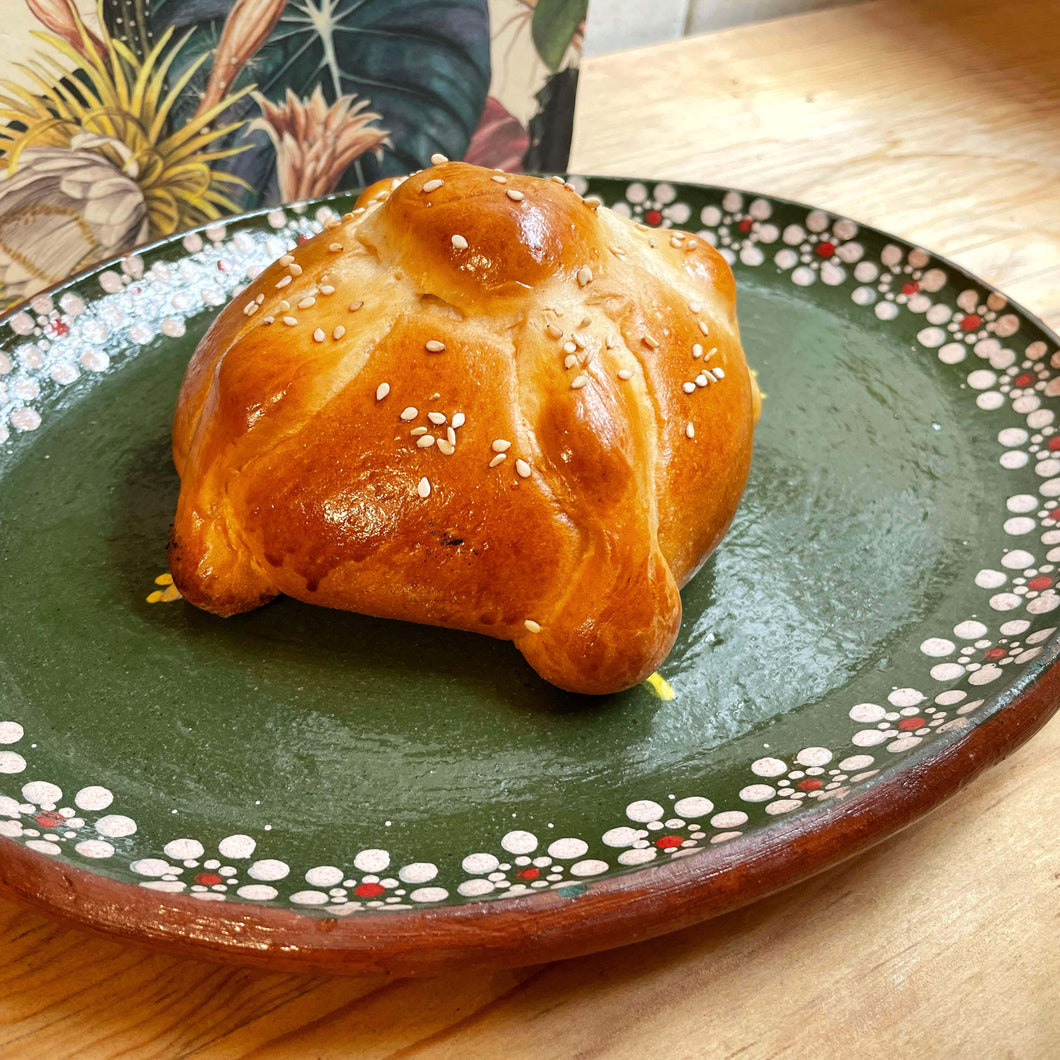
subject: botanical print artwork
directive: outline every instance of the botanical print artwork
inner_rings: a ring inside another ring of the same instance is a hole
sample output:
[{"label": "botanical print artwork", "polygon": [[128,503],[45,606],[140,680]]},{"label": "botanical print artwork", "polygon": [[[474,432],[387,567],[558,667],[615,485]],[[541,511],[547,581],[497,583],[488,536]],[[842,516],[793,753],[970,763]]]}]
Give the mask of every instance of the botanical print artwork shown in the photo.
[{"label": "botanical print artwork", "polygon": [[435,152],[505,169],[563,169],[568,156],[586,0],[168,0],[100,0],[94,11],[82,0],[24,0],[38,25],[20,55],[7,55],[0,92],[0,309],[8,308],[95,262],[127,252],[138,245],[235,212],[359,187],[425,166]]}]

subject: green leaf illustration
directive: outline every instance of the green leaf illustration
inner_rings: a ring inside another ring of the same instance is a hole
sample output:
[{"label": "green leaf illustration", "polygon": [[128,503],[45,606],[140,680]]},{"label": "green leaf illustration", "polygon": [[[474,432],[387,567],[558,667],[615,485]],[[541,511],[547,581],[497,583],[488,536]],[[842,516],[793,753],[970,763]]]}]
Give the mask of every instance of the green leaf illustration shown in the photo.
[{"label": "green leaf illustration", "polygon": [[588,0],[538,0],[532,16],[531,31],[534,42],[541,59],[553,72],[557,71],[570,45],[575,32],[587,13]]},{"label": "green leaf illustration", "polygon": [[[254,82],[267,98],[281,103],[289,90],[306,100],[319,85],[329,103],[346,94],[369,100],[371,110],[382,116],[377,125],[390,133],[390,145],[383,148],[381,161],[368,152],[350,166],[339,188],[350,188],[424,166],[433,152],[462,157],[483,110],[490,80],[489,18],[486,0],[289,0],[270,37],[241,71],[230,89]],[[199,56],[216,50],[233,0],[158,0],[153,4],[155,34],[169,27],[195,29],[173,69],[173,80]],[[225,166],[265,193],[272,179],[272,148],[261,134],[253,134],[255,146]],[[212,64],[209,58],[183,92],[182,113],[194,112]],[[243,113],[224,116],[254,118],[257,112],[246,104]]]}]

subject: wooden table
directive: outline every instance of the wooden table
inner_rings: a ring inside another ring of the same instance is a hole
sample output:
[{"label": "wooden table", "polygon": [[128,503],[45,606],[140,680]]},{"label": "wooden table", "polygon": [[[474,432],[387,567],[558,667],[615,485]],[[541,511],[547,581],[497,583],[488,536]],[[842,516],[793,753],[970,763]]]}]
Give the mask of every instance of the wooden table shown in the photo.
[{"label": "wooden table", "polygon": [[[1057,718],[1036,739],[930,817],[859,859],[777,897],[658,942],[554,965],[500,973],[463,973],[438,981],[325,980],[245,971],[166,957],[79,933],[0,901],[0,1056],[10,1060],[137,1057],[280,1058],[454,1057],[763,1058],[1054,1058],[1060,1055],[1060,723]],[[586,62],[572,167],[583,171],[717,182],[806,200],[880,226],[948,255],[998,285],[1057,329],[1060,319],[1060,6],[1054,0],[881,0]]]}]

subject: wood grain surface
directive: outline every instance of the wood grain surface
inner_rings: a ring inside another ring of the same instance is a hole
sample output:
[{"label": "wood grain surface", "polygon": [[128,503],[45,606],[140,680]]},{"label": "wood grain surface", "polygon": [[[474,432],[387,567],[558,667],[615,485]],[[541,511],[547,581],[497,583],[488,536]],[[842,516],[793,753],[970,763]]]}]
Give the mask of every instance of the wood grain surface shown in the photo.
[{"label": "wood grain surface", "polygon": [[[1050,1060],[1060,1055],[1060,796],[1059,721],[929,817],[859,858],[771,899],[677,934],[591,957],[509,972],[462,973],[439,980],[329,980],[242,970],[151,954],[124,943],[100,940],[0,901],[0,1058],[383,1058],[574,1057],[773,1060],[825,1056]],[[879,0],[586,62],[572,167],[584,171],[726,183],[809,201],[887,229],[951,257],[1000,287],[1056,329],[1060,320],[1060,4],[1044,0],[986,4],[980,0]]]}]

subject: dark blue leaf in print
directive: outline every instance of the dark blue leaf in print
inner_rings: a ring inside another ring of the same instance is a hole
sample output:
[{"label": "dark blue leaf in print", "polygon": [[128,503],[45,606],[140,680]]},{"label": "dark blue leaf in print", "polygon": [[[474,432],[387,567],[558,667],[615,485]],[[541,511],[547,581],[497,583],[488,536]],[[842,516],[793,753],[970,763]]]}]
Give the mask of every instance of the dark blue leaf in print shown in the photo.
[{"label": "dark blue leaf in print", "polygon": [[[318,86],[329,105],[344,95],[365,99],[390,137],[378,156],[371,150],[353,162],[335,186],[349,188],[424,166],[435,151],[459,158],[464,153],[482,113],[490,79],[488,0],[288,0],[278,23],[262,46],[247,58],[229,90],[254,82],[265,97],[282,105],[289,91],[307,101]],[[232,0],[161,0],[152,5],[154,33],[159,34],[169,27],[194,30],[173,70],[173,80],[204,51],[212,55],[186,89],[181,114],[191,115],[201,98]],[[272,147],[261,134],[255,134],[253,148],[231,159],[228,169],[253,183],[259,200],[276,196]]]}]

